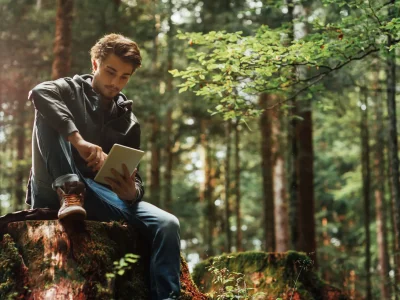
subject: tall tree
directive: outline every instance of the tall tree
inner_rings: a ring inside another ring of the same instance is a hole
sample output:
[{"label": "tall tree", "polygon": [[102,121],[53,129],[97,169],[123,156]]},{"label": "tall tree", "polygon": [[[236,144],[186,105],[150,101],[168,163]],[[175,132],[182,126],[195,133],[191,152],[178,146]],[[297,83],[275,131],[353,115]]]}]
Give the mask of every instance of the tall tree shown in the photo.
[{"label": "tall tree", "polygon": [[226,251],[230,253],[232,246],[232,238],[230,222],[231,211],[230,198],[231,193],[230,192],[230,175],[231,167],[230,169],[231,149],[231,140],[232,124],[231,120],[228,120],[225,125],[226,129],[226,146],[225,169],[225,219],[226,241]]},{"label": "tall tree", "polygon": [[56,26],[56,31],[54,45],[54,57],[52,69],[52,79],[56,79],[68,76],[70,71],[71,63],[71,49],[72,29],[73,7],[74,0],[58,0],[57,3]]},{"label": "tall tree", "polygon": [[370,158],[369,136],[368,123],[368,99],[366,91],[363,91],[364,97],[363,103],[361,107],[361,122],[360,126],[361,132],[361,146],[362,176],[363,182],[362,186],[363,188],[364,210],[364,218],[365,240],[365,261],[366,283],[366,300],[372,300],[371,283],[371,275],[370,271],[371,263],[371,252],[370,229],[370,221],[371,217],[370,206]]},{"label": "tall tree", "polygon": [[[314,168],[313,164],[314,160],[313,143],[312,133],[313,129],[312,112],[312,102],[310,97],[303,95],[303,99],[296,99],[295,106],[295,114],[302,119],[295,123],[295,133],[297,153],[295,160],[295,165],[297,181],[297,205],[298,227],[298,238],[296,246],[297,250],[306,252],[313,259],[315,267],[317,266],[315,220],[314,185]],[[294,39],[300,39],[307,35],[306,23],[300,22],[292,25],[296,28]],[[296,17],[300,19],[308,16],[305,8],[302,4],[298,4],[295,8],[297,11]],[[299,80],[303,80],[307,75],[307,70],[300,65],[297,69]]]},{"label": "tall tree", "polygon": [[262,93],[259,97],[259,104],[264,110],[260,118],[261,144],[262,168],[263,196],[263,219],[264,245],[265,251],[271,252],[275,251],[275,233],[274,210],[274,199],[273,176],[273,155],[272,150],[273,146],[272,129],[272,110],[268,109],[271,104],[270,94]]},{"label": "tall tree", "polygon": [[168,41],[167,50],[167,61],[166,80],[167,102],[166,125],[165,123],[166,131],[165,135],[166,139],[165,152],[166,166],[164,175],[165,191],[165,196],[164,203],[166,211],[171,211],[172,205],[172,179],[173,157],[173,153],[172,149],[173,145],[173,138],[172,127],[173,121],[172,117],[173,109],[173,84],[172,77],[167,71],[173,69],[174,38],[175,31],[173,21],[172,23],[173,5],[172,0],[169,0],[168,5],[168,25],[169,29],[167,35],[167,43]]},{"label": "tall tree", "polygon": [[[286,177],[284,147],[283,141],[282,120],[282,112],[281,107],[275,107],[277,108],[271,111],[272,127],[272,148],[273,182],[274,216],[275,242],[275,247],[274,251],[281,252],[285,252],[289,250],[290,239],[289,228],[289,221],[287,197],[286,186]],[[275,94],[272,98],[276,101],[278,98]]]},{"label": "tall tree", "polygon": [[237,121],[234,128],[235,134],[235,152],[234,156],[235,164],[235,194],[236,202],[235,206],[236,220],[236,251],[242,251],[242,228],[241,224],[242,220],[241,211],[241,200],[240,179],[241,175],[240,148],[240,138],[239,125],[239,121]]},{"label": "tall tree", "polygon": [[[150,193],[152,201],[156,206],[161,206],[161,178],[160,167],[161,161],[160,138],[160,126],[159,115],[157,110],[153,110],[150,118],[151,128],[151,164]],[[157,1],[155,0],[153,4],[154,8],[154,34],[153,41],[152,64],[152,73],[154,76],[154,82],[152,85],[156,96],[159,89],[159,82],[157,74],[159,71],[159,36],[161,24],[160,21],[160,16],[157,11]],[[154,103],[156,103],[159,101],[159,97],[155,96]]]},{"label": "tall tree", "polygon": [[[388,138],[390,168],[391,172],[390,176],[392,187],[392,211],[395,224],[394,231],[395,251],[394,255],[395,269],[395,284],[400,285],[400,182],[398,150],[398,141],[396,109],[396,70],[395,51],[388,51],[387,56],[387,106],[389,122],[389,140]],[[392,4],[389,9],[389,20],[395,17],[396,9],[394,6],[396,0],[392,0],[388,2]],[[388,47],[390,50],[394,43],[394,38],[390,33],[388,36]]]},{"label": "tall tree", "polygon": [[[375,92],[375,122],[374,131],[375,135],[374,156],[374,176],[375,180],[374,189],[375,205],[377,228],[377,238],[379,263],[380,283],[381,295],[386,299],[390,299],[390,280],[389,273],[390,267],[388,249],[388,237],[387,239],[388,232],[386,224],[387,218],[387,210],[385,198],[385,190],[384,186],[385,178],[384,165],[385,167],[384,151],[385,139],[383,135],[385,131],[383,125],[383,104],[379,93]],[[378,85],[374,84],[374,89],[377,90]],[[379,78],[377,73],[375,78]]]}]

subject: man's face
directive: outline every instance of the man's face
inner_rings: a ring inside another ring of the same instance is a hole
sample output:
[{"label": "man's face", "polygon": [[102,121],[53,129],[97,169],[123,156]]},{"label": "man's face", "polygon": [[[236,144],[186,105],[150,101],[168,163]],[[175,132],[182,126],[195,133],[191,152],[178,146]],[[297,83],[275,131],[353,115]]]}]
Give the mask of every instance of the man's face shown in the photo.
[{"label": "man's face", "polygon": [[107,58],[100,63],[97,61],[92,61],[93,71],[94,69],[93,80],[92,85],[94,90],[104,98],[110,100],[114,98],[125,86],[128,82],[133,72],[133,67],[131,64],[124,61],[114,54],[109,54]]}]

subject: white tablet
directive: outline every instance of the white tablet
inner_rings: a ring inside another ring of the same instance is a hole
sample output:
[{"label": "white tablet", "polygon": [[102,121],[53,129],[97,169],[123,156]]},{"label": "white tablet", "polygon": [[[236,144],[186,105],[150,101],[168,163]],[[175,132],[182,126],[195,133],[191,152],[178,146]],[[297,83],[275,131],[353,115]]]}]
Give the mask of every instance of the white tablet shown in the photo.
[{"label": "white tablet", "polygon": [[132,174],[139,163],[144,154],[144,151],[132,148],[117,144],[114,144],[109,153],[108,156],[103,165],[98,172],[94,180],[100,183],[109,184],[103,179],[106,177],[115,178],[110,169],[113,168],[121,174],[123,174],[122,164],[125,163],[128,169],[130,174]]}]

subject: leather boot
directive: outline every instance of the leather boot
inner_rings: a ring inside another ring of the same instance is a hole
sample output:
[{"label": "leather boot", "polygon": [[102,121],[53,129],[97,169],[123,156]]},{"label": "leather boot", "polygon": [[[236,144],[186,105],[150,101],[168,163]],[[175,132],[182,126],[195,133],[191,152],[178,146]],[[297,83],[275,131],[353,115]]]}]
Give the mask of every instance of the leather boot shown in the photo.
[{"label": "leather boot", "polygon": [[84,199],[85,187],[84,183],[77,181],[71,182],[65,182],[62,186],[57,188],[57,193],[59,197],[61,207],[58,212],[58,219],[60,220],[66,218],[76,220],[82,220],[86,219],[86,212],[83,207],[84,203]]}]

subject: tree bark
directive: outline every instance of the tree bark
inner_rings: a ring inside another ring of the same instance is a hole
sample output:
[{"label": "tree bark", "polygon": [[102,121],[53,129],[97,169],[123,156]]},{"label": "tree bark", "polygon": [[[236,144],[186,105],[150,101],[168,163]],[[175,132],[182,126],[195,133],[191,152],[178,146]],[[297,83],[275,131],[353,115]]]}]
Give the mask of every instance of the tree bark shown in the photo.
[{"label": "tree bark", "polygon": [[[394,256],[395,268],[395,286],[400,285],[400,182],[398,150],[396,108],[396,70],[395,51],[388,51],[387,56],[387,106],[389,121],[389,158],[391,174],[390,173],[392,188],[392,210],[393,218],[395,223],[394,230],[395,251]],[[395,12],[395,7],[394,9],[395,0],[390,0],[391,6],[389,10],[389,19],[393,19]],[[393,37],[389,35],[388,38],[388,47],[391,47],[393,43]]]},{"label": "tree bark", "polygon": [[24,178],[28,175],[25,169],[24,161],[25,157],[26,140],[25,127],[27,115],[26,110],[26,105],[27,101],[25,99],[21,98],[18,103],[17,108],[17,112],[15,115],[17,120],[15,136],[17,140],[17,158],[16,163],[17,165],[15,179],[15,200],[13,204],[14,210],[18,210],[23,209],[24,203],[25,194],[23,184]]},{"label": "tree bark", "polygon": [[160,199],[160,156],[161,156],[159,143],[160,135],[160,127],[158,118],[156,115],[152,115],[151,120],[151,139],[150,137],[151,143],[151,169],[150,190],[151,202],[155,205],[159,207],[161,206]]},{"label": "tree bark", "polygon": [[297,115],[301,117],[302,121],[296,122],[296,142],[298,146],[298,153],[295,164],[297,177],[297,185],[298,205],[297,209],[298,213],[298,234],[299,232],[296,250],[305,252],[311,257],[314,262],[314,266],[317,266],[315,223],[314,214],[315,214],[314,193],[314,178],[313,163],[314,157],[313,150],[312,127],[312,108],[311,101],[307,100],[297,101],[296,106]]},{"label": "tree bark", "polygon": [[71,62],[71,51],[72,29],[73,7],[73,0],[57,0],[56,30],[55,40],[54,47],[54,59],[52,67],[52,73],[51,77],[53,80],[59,78],[68,76],[70,70]]},{"label": "tree bark", "polygon": [[[280,252],[285,252],[289,250],[289,222],[287,198],[286,187],[286,176],[284,158],[284,153],[282,145],[282,137],[281,124],[282,120],[280,106],[274,110],[271,110],[272,132],[272,153],[273,177],[274,221],[275,234],[274,238],[275,246],[275,251]],[[279,100],[277,96],[271,94],[271,102],[275,103]]]},{"label": "tree bark", "polygon": [[241,202],[240,179],[241,170],[240,167],[240,149],[239,147],[240,143],[239,126],[238,121],[235,125],[235,187],[236,205],[235,209],[236,209],[236,245],[236,251],[241,251],[243,250],[242,245],[242,239],[241,218],[241,206],[240,202]]},{"label": "tree bark", "polygon": [[[297,224],[299,224],[298,215],[298,198],[297,193],[298,189],[297,184],[297,176],[295,164],[298,155],[296,135],[296,123],[297,121],[293,118],[296,114],[296,100],[294,97],[289,103],[292,107],[290,110],[290,115],[292,119],[288,121],[287,129],[288,135],[287,139],[289,147],[291,151],[288,151],[287,159],[288,163],[288,168],[289,196],[289,200],[290,208],[289,212],[290,228],[290,242],[293,248],[297,245],[298,237],[298,228]],[[294,6],[292,0],[287,0],[287,3],[289,20],[292,25],[289,32],[289,40],[295,40],[294,29]],[[295,68],[293,68],[293,72],[297,72]]]},{"label": "tree bark", "polygon": [[166,89],[168,97],[168,106],[166,116],[166,144],[165,149],[166,169],[164,174],[165,190],[165,209],[170,212],[172,208],[172,179],[173,157],[173,152],[172,150],[173,144],[172,123],[173,125],[172,112],[173,112],[172,105],[172,98],[173,88],[172,75],[168,74],[168,70],[173,70],[173,62],[174,42],[173,44],[174,25],[172,21],[172,8],[173,4],[171,0],[169,0],[168,5],[168,10],[169,14],[168,23],[169,27],[168,36],[168,46],[167,61],[166,84]]},{"label": "tree bark", "polygon": [[263,207],[264,247],[265,251],[270,252],[275,251],[275,236],[274,205],[273,171],[272,146],[273,148],[272,135],[272,111],[268,109],[270,101],[270,96],[264,93],[260,95],[259,100],[260,107],[264,109],[260,119],[261,143],[262,174],[263,196]]},{"label": "tree bark", "polygon": [[229,119],[226,123],[226,146],[225,169],[225,214],[226,236],[226,249],[228,253],[231,252],[232,244],[232,238],[230,222],[231,211],[230,200],[230,170],[231,148],[231,141],[232,123]]},{"label": "tree bark", "polygon": [[365,240],[365,261],[366,283],[366,299],[368,300],[372,299],[370,266],[371,268],[370,229],[370,218],[371,220],[370,211],[370,161],[369,157],[370,153],[369,142],[368,117],[368,111],[367,96],[365,93],[365,100],[363,105],[365,105],[361,107],[361,122],[360,126],[361,132],[361,150],[362,168],[364,208],[364,218]]},{"label": "tree bark", "polygon": [[375,118],[376,116],[375,125],[374,165],[375,189],[374,195],[375,197],[375,205],[377,228],[378,258],[379,256],[379,271],[381,279],[380,284],[381,295],[386,299],[390,299],[390,280],[389,273],[390,267],[388,249],[388,232],[386,224],[387,216],[387,210],[385,198],[385,190],[384,186],[385,178],[384,165],[385,167],[384,151],[385,137],[384,139],[383,114],[383,104],[381,99],[376,92],[375,97]]},{"label": "tree bark", "polygon": [[[151,136],[151,165],[150,194],[152,203],[161,208],[161,185],[160,181],[161,177],[160,170],[161,157],[160,144],[160,123],[158,114],[155,112],[153,112],[150,118],[152,131]],[[159,82],[156,75],[158,72],[158,51],[159,43],[158,36],[160,29],[160,16],[155,13],[154,16],[154,23],[155,29],[153,41],[153,49],[152,72],[154,76],[154,83],[153,88],[156,92],[159,88]],[[156,101],[159,99],[155,99]]]}]

